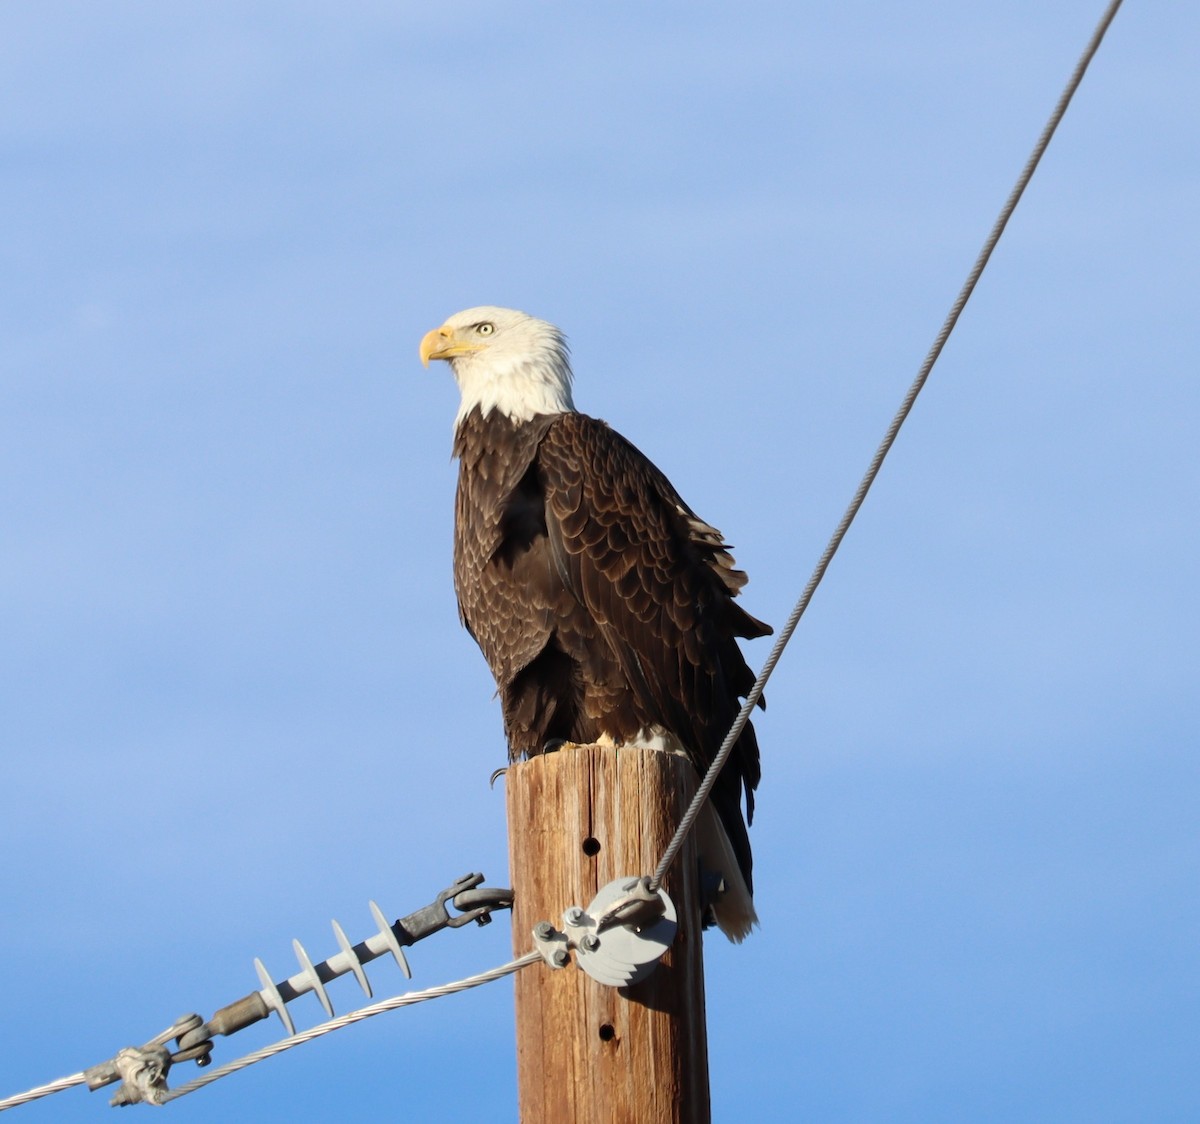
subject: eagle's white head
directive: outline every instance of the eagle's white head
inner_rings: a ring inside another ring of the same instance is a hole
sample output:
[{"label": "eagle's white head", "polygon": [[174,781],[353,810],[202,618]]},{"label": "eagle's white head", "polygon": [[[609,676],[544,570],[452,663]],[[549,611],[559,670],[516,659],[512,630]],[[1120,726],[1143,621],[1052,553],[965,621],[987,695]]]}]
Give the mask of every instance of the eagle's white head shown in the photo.
[{"label": "eagle's white head", "polygon": [[426,367],[431,359],[448,360],[461,393],[461,404],[455,420],[456,428],[476,405],[485,417],[495,409],[516,422],[525,422],[537,415],[563,413],[574,409],[571,392],[572,375],[566,339],[555,326],[518,311],[483,305],[457,313],[425,335],[420,346],[420,357]]}]

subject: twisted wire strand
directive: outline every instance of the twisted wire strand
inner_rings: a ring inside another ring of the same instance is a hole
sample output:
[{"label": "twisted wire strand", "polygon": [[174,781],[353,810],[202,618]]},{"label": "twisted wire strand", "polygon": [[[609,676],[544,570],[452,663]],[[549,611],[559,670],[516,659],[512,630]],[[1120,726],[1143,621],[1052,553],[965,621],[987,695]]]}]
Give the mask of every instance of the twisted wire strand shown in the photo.
[{"label": "twisted wire strand", "polygon": [[[179,1088],[166,1092],[158,1103],[164,1104],[184,1096],[254,1064],[346,1026],[392,1010],[468,990],[507,976],[543,959],[538,951],[531,951],[525,955],[496,968],[459,980],[387,999],[330,1020],[244,1056],[204,1074]],[[82,1071],[0,1101],[0,1111],[16,1107],[86,1082],[86,1075]]]},{"label": "twisted wire strand", "polygon": [[4,1111],[84,1083],[86,1079],[85,1074],[81,1071],[34,1088],[23,1093],[11,1096],[0,1101],[0,1111]]},{"label": "twisted wire strand", "polygon": [[164,1096],[163,1103],[178,1099],[235,1072],[349,1025],[392,1010],[468,990],[513,974],[525,967],[542,960],[541,954],[535,950],[530,952],[499,967],[456,981],[386,999],[322,1023],[223,1065],[171,1091]]},{"label": "twisted wire strand", "polygon": [[730,730],[705,775],[651,879],[651,889],[657,891],[693,825],[720,772],[742,732],[767,682],[880,470],[885,459],[958,320],[1099,47],[1123,0],[1111,0],[1090,38],[946,318],[936,338],[891,423],[851,501],[786,622]]}]

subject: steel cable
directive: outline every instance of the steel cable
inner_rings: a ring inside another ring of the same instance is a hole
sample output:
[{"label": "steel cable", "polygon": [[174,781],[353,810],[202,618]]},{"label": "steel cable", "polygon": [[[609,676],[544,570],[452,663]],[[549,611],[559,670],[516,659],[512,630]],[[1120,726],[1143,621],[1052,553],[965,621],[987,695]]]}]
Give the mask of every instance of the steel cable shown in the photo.
[{"label": "steel cable", "polygon": [[706,773],[652,877],[650,887],[657,891],[745,726],[767,682],[861,506],[897,436],[942,351],[1068,107],[1123,0],[1112,0],[1105,10],[989,234],[967,278],[845,512],[785,624],[731,728]]},{"label": "steel cable", "polygon": [[542,959],[540,952],[532,951],[525,955],[496,968],[456,981],[386,999],[327,1021],[243,1056],[202,1075],[166,1094],[163,1103],[175,1100],[210,1084],[219,1079],[302,1044],[349,1025],[388,1011],[457,993],[500,979]]}]

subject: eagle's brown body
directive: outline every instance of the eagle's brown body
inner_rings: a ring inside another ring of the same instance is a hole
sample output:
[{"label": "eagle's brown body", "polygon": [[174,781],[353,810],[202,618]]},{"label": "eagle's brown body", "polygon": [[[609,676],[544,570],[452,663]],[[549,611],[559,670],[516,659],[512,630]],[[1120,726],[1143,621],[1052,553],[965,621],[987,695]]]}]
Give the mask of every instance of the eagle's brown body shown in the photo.
[{"label": "eagle's brown body", "polygon": [[[702,773],[712,761],[753,681],[735,638],[765,636],[771,629],[744,612],[733,599],[746,577],[735,569],[718,532],[695,516],[661,472],[631,444],[600,421],[572,411],[538,415],[522,422],[475,406],[459,420],[453,450],[460,461],[454,558],[455,583],[462,620],[480,646],[497,682],[511,759],[540,753],[548,741],[639,743],[656,733],[674,740]],[[711,795],[747,885],[751,889],[751,851],[740,808],[744,788],[748,819],[761,770],[754,727],[747,724]]]}]

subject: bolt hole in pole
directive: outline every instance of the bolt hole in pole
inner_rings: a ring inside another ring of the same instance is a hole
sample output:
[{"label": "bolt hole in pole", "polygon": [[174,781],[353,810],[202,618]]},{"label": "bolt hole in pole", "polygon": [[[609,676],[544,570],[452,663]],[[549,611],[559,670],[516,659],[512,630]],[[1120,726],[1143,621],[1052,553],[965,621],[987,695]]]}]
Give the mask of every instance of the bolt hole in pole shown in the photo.
[{"label": "bolt hole in pole", "polygon": [[605,1023],[600,1026],[599,1031],[599,1036],[602,1041],[607,1042],[612,1041],[616,1035],[615,1029],[612,1024]]},{"label": "bolt hole in pole", "polygon": [[601,851],[601,844],[596,838],[589,836],[583,840],[582,847],[583,853],[589,857],[594,857]]}]

